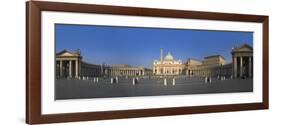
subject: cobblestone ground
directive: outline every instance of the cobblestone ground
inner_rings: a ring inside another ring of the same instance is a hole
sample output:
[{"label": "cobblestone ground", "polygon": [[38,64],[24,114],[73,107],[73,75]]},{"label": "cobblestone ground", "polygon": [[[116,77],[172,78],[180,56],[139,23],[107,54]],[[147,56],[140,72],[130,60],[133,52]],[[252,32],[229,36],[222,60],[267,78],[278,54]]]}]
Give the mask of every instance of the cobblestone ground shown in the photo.
[{"label": "cobblestone ground", "polygon": [[164,78],[149,78],[147,77],[143,78],[139,78],[139,82],[134,85],[133,82],[133,78],[118,77],[118,83],[111,83],[111,78],[99,78],[98,82],[94,82],[94,78],[89,78],[84,80],[72,79],[60,79],[56,80],[55,87],[55,96],[56,100],[65,99],[103,98],[116,97],[122,97],[145,96],[172,95],[195,94],[221,93],[244,92],[253,92],[253,79],[234,79],[218,80],[212,77],[212,83],[205,83],[205,78],[193,77],[192,78],[186,77],[179,77],[175,79],[175,84],[173,85],[173,78],[167,78],[165,86],[164,82]]}]

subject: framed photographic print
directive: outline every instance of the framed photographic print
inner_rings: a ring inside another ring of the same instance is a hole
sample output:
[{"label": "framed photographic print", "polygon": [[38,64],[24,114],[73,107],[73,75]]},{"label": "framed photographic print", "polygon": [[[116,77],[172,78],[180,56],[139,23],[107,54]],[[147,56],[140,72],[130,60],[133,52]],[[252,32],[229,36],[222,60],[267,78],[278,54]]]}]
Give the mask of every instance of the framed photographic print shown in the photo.
[{"label": "framed photographic print", "polygon": [[26,65],[26,122],[31,124],[79,121],[125,118],[204,113],[247,110],[268,109],[268,20],[268,16],[260,15],[233,14],[221,13],[159,9],[81,4],[49,2],[29,1],[26,5],[26,28],[27,32]]}]

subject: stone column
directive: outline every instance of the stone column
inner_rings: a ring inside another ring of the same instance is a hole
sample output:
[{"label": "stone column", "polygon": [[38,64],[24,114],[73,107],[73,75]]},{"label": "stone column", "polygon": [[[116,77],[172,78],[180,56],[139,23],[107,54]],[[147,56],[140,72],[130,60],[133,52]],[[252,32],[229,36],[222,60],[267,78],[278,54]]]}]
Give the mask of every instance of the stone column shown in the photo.
[{"label": "stone column", "polygon": [[78,79],[78,60],[76,60],[75,63],[75,75]]},{"label": "stone column", "polygon": [[240,60],[240,77],[242,77],[243,73],[243,57],[241,55]]},{"label": "stone column", "polygon": [[158,75],[160,72],[160,68],[158,66],[157,69],[156,74]]},{"label": "stone column", "polygon": [[81,69],[81,62],[79,61],[79,57],[78,59],[78,74],[81,75],[82,74]]},{"label": "stone column", "polygon": [[249,64],[248,71],[249,69],[248,74],[249,72],[249,77],[252,77],[252,60],[250,55],[249,57],[249,63],[248,61]]},{"label": "stone column", "polygon": [[60,65],[59,70],[60,68],[60,76],[62,77],[63,76],[62,72],[63,74],[63,67],[62,60],[60,60]]},{"label": "stone column", "polygon": [[69,77],[72,77],[72,60],[69,60]]},{"label": "stone column", "polygon": [[237,78],[237,57],[235,55],[233,58],[233,77],[236,78]]},{"label": "stone column", "polygon": [[168,68],[167,69],[168,74],[171,74],[171,68],[170,67]]}]

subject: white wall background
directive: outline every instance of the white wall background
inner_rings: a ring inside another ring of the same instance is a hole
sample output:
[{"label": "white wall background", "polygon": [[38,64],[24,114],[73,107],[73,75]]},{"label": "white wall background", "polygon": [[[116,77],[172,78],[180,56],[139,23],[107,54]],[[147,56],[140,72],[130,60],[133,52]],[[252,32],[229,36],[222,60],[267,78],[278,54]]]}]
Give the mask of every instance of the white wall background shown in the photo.
[{"label": "white wall background", "polygon": [[[279,28],[281,28],[281,7],[277,0],[252,0],[250,1],[240,0],[170,0],[120,0],[79,0],[80,3],[90,3],[111,5],[132,6],[173,9],[206,11],[223,12],[234,13],[257,14],[270,15],[270,64],[269,62],[270,70],[270,110],[246,111],[238,112],[216,113],[190,115],[170,116],[160,117],[140,118],[98,121],[82,122],[64,123],[62,124],[83,125],[87,124],[104,125],[127,125],[160,124],[164,125],[175,124],[179,125],[184,124],[222,125],[253,124],[257,125],[264,124],[276,124],[280,123],[281,103],[281,87],[279,74],[281,58],[280,58],[279,53],[281,53],[281,42],[279,38]],[[0,52],[2,56],[0,63],[0,120],[0,124],[15,125],[25,124],[25,0],[7,0],[1,1],[0,8],[0,12],[1,16],[0,21]],[[65,1],[78,2],[78,0],[51,0],[54,1]]]}]

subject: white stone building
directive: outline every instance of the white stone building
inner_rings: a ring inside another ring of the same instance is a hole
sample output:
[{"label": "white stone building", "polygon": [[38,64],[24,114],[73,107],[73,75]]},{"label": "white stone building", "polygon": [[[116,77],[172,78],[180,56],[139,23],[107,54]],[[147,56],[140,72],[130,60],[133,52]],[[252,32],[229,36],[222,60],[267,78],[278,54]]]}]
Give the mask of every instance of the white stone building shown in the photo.
[{"label": "white stone building", "polygon": [[184,68],[185,66],[183,65],[181,60],[175,60],[171,53],[169,51],[168,53],[165,57],[164,59],[163,56],[163,49],[161,49],[160,52],[160,60],[155,60],[153,63],[153,74],[156,75],[182,75],[183,73]]}]

